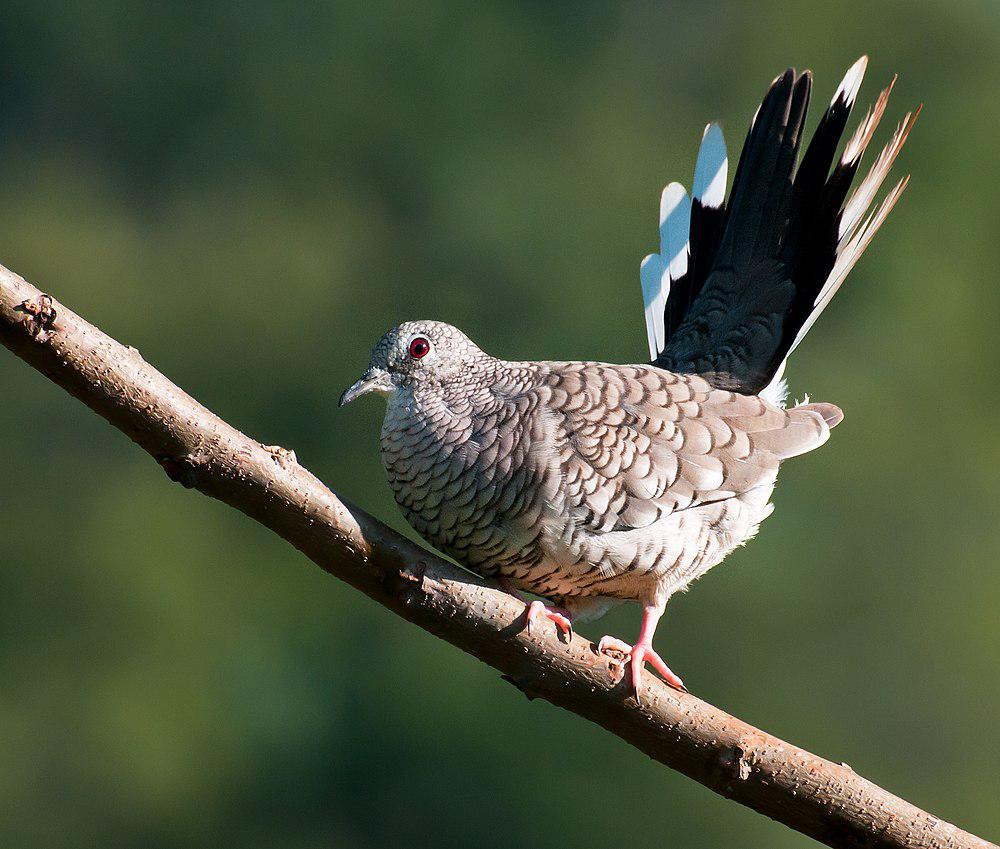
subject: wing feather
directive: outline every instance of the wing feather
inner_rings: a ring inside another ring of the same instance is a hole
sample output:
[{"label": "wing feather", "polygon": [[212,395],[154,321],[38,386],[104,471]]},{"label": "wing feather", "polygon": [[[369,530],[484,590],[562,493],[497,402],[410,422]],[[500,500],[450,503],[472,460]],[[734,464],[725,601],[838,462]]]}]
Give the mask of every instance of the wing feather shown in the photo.
[{"label": "wing feather", "polygon": [[[552,384],[578,384],[583,404],[551,405],[565,497],[576,523],[598,534],[644,527],[676,511],[744,494],[759,486],[773,483],[780,460],[821,446],[838,420],[833,405],[814,405],[783,410],[755,397],[714,388],[699,376],[677,376],[653,367],[573,363],[548,364],[554,374]],[[626,416],[617,420],[609,416],[606,399],[611,386],[617,398],[629,397],[628,385],[642,385],[641,401],[621,404]]]}]

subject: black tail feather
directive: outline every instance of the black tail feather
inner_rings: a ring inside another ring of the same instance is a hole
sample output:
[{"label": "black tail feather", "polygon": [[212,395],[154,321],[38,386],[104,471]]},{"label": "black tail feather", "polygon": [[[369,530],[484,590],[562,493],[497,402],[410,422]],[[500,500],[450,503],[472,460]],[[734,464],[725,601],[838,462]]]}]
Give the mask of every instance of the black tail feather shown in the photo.
[{"label": "black tail feather", "polygon": [[667,302],[666,321],[665,327],[667,340],[675,332],[682,322],[691,305],[698,297],[709,275],[724,232],[726,213],[726,204],[715,207],[703,204],[696,196],[692,201],[690,232],[690,255],[686,290],[678,300],[677,309],[671,309],[671,302],[675,296],[673,290]]},{"label": "black tail feather", "polygon": [[866,62],[864,58],[852,67],[823,117],[796,170],[812,83],[811,73],[788,70],[773,81],[746,136],[727,206],[709,210],[693,203],[691,218],[691,260],[683,292],[671,292],[666,308],[666,345],[654,363],[669,370],[700,373],[716,385],[756,394],[769,385],[814,312],[822,290],[834,270],[845,241],[840,231],[845,201],[863,152],[886,105],[887,89],[852,138],[839,162],[833,163],[853,105]]}]

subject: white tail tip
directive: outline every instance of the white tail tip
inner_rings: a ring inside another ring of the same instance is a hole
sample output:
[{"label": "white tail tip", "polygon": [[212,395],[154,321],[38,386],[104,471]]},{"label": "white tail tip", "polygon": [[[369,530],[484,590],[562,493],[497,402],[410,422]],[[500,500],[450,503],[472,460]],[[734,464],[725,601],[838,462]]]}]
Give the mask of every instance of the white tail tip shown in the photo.
[{"label": "white tail tip", "polygon": [[856,99],[867,68],[868,56],[863,54],[850,68],[845,75],[830,104],[836,103],[838,99],[843,99],[848,107],[852,106]]}]

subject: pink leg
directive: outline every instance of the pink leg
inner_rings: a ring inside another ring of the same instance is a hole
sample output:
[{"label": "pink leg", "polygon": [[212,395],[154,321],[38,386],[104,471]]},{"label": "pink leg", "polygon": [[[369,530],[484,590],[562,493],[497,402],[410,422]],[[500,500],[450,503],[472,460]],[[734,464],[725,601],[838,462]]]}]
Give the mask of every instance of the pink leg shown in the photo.
[{"label": "pink leg", "polygon": [[573,636],[572,617],[565,609],[545,605],[541,600],[534,600],[529,603],[507,578],[499,578],[498,582],[504,591],[525,602],[526,606],[525,615],[525,630],[530,634],[537,617],[541,615],[553,622],[561,634],[571,640]]},{"label": "pink leg", "polygon": [[687,692],[682,680],[673,672],[653,649],[652,640],[658,622],[664,610],[664,605],[660,605],[644,605],[642,621],[639,637],[635,645],[631,647],[617,638],[606,636],[598,643],[598,651],[604,653],[609,649],[619,651],[629,655],[633,687],[638,700],[645,665],[648,661],[668,684],[676,689]]}]

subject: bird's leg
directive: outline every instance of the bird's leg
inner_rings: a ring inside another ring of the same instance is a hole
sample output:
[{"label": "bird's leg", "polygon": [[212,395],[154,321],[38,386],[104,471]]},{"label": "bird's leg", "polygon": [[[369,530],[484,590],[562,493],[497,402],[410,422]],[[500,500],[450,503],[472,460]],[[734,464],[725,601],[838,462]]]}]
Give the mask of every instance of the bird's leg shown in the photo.
[{"label": "bird's leg", "polygon": [[645,663],[649,662],[668,684],[676,689],[687,692],[682,680],[674,674],[653,648],[652,641],[657,624],[665,608],[665,604],[647,604],[643,606],[643,614],[639,637],[635,645],[631,646],[619,639],[609,636],[602,637],[598,645],[598,651],[606,654],[610,649],[629,655],[633,688],[638,699]]},{"label": "bird's leg", "polygon": [[525,629],[530,635],[534,623],[538,616],[543,615],[555,624],[559,632],[569,640],[573,638],[572,618],[570,613],[565,609],[547,605],[539,600],[527,601],[521,593],[507,577],[499,577],[498,582],[503,590],[526,604],[525,617]]}]

